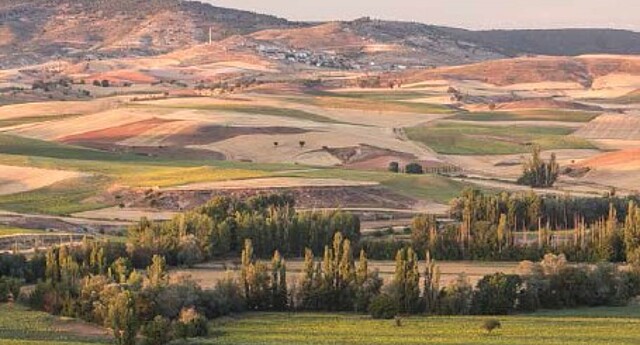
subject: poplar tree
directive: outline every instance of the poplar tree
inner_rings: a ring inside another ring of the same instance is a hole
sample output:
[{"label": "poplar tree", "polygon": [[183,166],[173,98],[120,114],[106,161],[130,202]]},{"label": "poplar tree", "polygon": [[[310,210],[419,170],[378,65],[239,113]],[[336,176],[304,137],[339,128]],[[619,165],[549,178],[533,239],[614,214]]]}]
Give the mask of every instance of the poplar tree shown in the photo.
[{"label": "poplar tree", "polygon": [[413,313],[420,309],[420,277],[417,254],[410,248],[405,248],[398,251],[396,257],[396,266],[393,284],[393,289],[400,313]]},{"label": "poplar tree", "polygon": [[424,285],[423,292],[424,290],[425,311],[429,314],[433,314],[437,312],[438,308],[439,297],[440,291],[440,270],[436,265],[435,260],[432,260],[430,252],[427,251],[426,255],[425,266]]},{"label": "poplar tree", "polygon": [[166,262],[164,257],[158,255],[154,255],[152,259],[152,263],[147,269],[147,277],[149,286],[154,287],[158,287],[162,286],[166,284],[168,278],[166,270]]}]

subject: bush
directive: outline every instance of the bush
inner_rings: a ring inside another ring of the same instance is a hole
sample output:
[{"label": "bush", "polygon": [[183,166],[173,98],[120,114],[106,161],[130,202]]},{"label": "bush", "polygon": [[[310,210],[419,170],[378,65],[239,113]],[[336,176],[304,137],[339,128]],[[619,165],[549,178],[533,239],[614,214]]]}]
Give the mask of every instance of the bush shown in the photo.
[{"label": "bush", "polygon": [[189,338],[202,337],[208,335],[208,323],[206,318],[201,315],[193,308],[185,308],[180,313],[179,319],[177,321],[174,326],[174,330],[176,338],[182,338],[184,339]]},{"label": "bush", "polygon": [[172,339],[170,331],[171,327],[171,321],[158,315],[151,321],[146,324],[142,329],[142,334],[145,338],[142,344],[149,345],[163,345],[169,343]]},{"label": "bush", "polygon": [[388,295],[383,294],[374,298],[371,303],[369,307],[369,312],[371,316],[375,319],[393,319],[398,313],[398,307],[396,303],[395,299]]},{"label": "bush", "polygon": [[522,285],[522,281],[520,277],[516,275],[507,275],[500,273],[486,276],[478,282],[473,298],[473,314],[496,315],[504,315],[512,313],[516,308],[516,303],[518,299],[518,295]]},{"label": "bush", "polygon": [[14,301],[18,299],[20,291],[22,285],[22,281],[18,280],[19,279],[4,277],[0,277],[0,303],[4,303],[10,300]]},{"label": "bush", "polygon": [[491,333],[493,330],[501,328],[501,324],[499,320],[495,319],[487,319],[486,321],[485,319],[482,325],[482,329],[483,329],[488,332],[486,333]]},{"label": "bush", "polygon": [[400,169],[399,167],[399,163],[397,162],[390,162],[388,168],[389,171],[394,173],[398,173]]}]

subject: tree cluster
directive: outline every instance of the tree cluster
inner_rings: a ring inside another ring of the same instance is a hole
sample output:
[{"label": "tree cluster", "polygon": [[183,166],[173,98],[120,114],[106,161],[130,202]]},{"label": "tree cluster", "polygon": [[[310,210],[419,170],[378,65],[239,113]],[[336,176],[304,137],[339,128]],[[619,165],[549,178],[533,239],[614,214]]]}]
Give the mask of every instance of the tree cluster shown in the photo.
[{"label": "tree cluster", "polygon": [[559,176],[560,168],[557,162],[555,153],[553,154],[548,162],[542,159],[540,155],[541,154],[539,146],[534,146],[531,159],[523,164],[523,173],[517,182],[518,184],[530,186],[534,188],[548,188],[553,186]]},{"label": "tree cluster", "polygon": [[306,247],[318,252],[327,244],[331,242],[335,233],[340,231],[349,239],[357,243],[360,236],[360,225],[359,218],[349,213],[340,211],[306,212],[296,212],[293,198],[287,195],[275,194],[276,195],[259,196],[243,200],[226,197],[217,197],[198,209],[180,214],[169,222],[152,222],[144,219],[129,229],[128,235],[132,253],[132,260],[137,263],[148,263],[149,258],[156,254],[165,256],[170,264],[190,266],[208,259],[237,255],[241,252],[245,240],[250,239],[258,258],[268,258],[277,250],[284,256],[302,257]]}]

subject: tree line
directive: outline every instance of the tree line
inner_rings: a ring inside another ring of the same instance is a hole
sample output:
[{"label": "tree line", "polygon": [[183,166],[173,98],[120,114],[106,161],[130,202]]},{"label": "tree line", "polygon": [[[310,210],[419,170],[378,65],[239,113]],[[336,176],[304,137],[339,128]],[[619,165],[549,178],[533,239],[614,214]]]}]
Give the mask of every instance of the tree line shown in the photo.
[{"label": "tree line", "polygon": [[282,194],[257,196],[243,200],[227,197],[217,197],[197,209],[179,214],[169,222],[154,222],[144,219],[128,230],[128,239],[133,262],[139,266],[148,264],[151,257],[157,254],[165,256],[169,264],[188,266],[211,259],[239,255],[247,238],[251,240],[257,256],[261,258],[270,257],[276,249],[283,255],[293,257],[304,257],[306,247],[319,253],[327,243],[331,243],[334,233],[340,230],[351,242],[358,243],[360,236],[360,222],[358,217],[344,211],[296,212],[295,201],[290,195]]},{"label": "tree line", "polygon": [[[371,251],[359,243],[359,222],[355,216],[343,212],[295,213],[293,199],[284,195],[261,196],[244,200],[217,198],[200,208],[165,222],[142,221],[132,229],[128,243],[85,241],[79,246],[63,246],[36,253],[28,258],[19,254],[0,255],[0,302],[15,298],[31,307],[57,315],[79,318],[111,329],[119,345],[134,345],[139,337],[144,344],[165,344],[173,339],[205,336],[209,329],[208,320],[224,315],[246,311],[335,311],[368,313],[377,318],[388,318],[405,314],[461,315],[466,314],[504,314],[550,308],[624,304],[639,293],[640,208],[630,199],[622,222],[615,206],[610,206],[607,214],[592,224],[581,223],[566,247],[553,247],[544,228],[538,229],[537,263],[524,261],[516,275],[494,274],[483,277],[474,287],[464,275],[444,287],[434,258],[488,258],[501,253],[520,253],[508,215],[500,214],[495,224],[490,221],[494,207],[490,201],[499,199],[473,191],[467,191],[461,196],[464,206],[461,222],[443,227],[434,216],[423,215],[415,218],[412,227],[412,241],[394,248],[395,268],[392,280],[386,284],[368,262]],[[212,289],[204,289],[190,279],[169,275],[167,267],[218,257],[240,257],[240,270],[236,274],[230,273]],[[632,264],[627,271],[604,261],[596,265],[569,265],[565,255],[544,254],[545,250],[608,256],[623,255]],[[285,257],[304,257],[303,268],[297,279],[289,279]],[[20,286],[26,282],[36,287],[20,296]]]},{"label": "tree line", "polygon": [[[492,315],[534,311],[541,308],[561,308],[585,306],[610,306],[623,305],[640,292],[640,276],[635,265],[625,271],[612,264],[584,265],[570,265],[563,255],[547,254],[541,262],[521,262],[518,274],[511,275],[498,273],[485,276],[474,285],[462,274],[451,284],[442,286],[439,267],[427,251],[422,261],[411,247],[400,249],[396,254],[394,278],[385,286],[377,270],[370,268],[366,252],[361,250],[356,260],[349,240],[338,231],[330,245],[325,246],[322,257],[317,260],[310,248],[306,250],[303,269],[299,279],[288,280],[285,258],[277,250],[270,261],[257,259],[251,240],[246,240],[241,253],[241,268],[236,275],[230,274],[211,289],[204,289],[185,277],[170,277],[163,256],[155,255],[147,269],[136,270],[126,255],[114,259],[108,256],[105,243],[85,242],[81,247],[54,247],[34,260],[44,260],[44,270],[34,289],[20,296],[19,300],[33,308],[57,315],[79,318],[111,329],[118,344],[133,345],[139,341],[145,344],[164,344],[174,339],[206,336],[210,330],[208,320],[232,313],[247,311],[335,311],[369,313],[375,318],[391,318],[397,315],[417,314],[438,315]],[[19,279],[3,275],[0,279],[0,292],[19,293]],[[20,256],[7,254],[2,257]]]}]

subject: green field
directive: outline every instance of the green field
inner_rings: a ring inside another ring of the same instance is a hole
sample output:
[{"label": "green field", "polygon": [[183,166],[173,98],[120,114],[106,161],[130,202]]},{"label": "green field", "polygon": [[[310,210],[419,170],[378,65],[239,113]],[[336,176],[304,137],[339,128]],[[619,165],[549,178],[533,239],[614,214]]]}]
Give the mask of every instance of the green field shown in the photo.
[{"label": "green field", "polygon": [[25,308],[18,306],[14,306],[12,310],[6,305],[0,305],[0,344],[5,345],[39,345],[43,344],[52,345],[72,345],[105,344],[113,344],[108,339],[83,336],[82,335],[63,331],[60,329],[66,324],[75,323],[69,320],[64,321],[44,313],[40,312],[30,311]]},{"label": "green field", "polygon": [[51,169],[73,170],[89,174],[85,177],[64,181],[41,189],[10,195],[0,196],[0,209],[19,212],[63,215],[111,206],[100,202],[98,196],[105,191],[107,187],[115,183],[135,187],[166,187],[199,182],[249,178],[265,176],[271,171],[291,169],[291,165],[264,165],[206,160],[170,160],[129,154],[106,152],[68,145],[0,134],[0,164]]},{"label": "green field", "polygon": [[350,170],[326,168],[328,169],[315,169],[306,171],[280,174],[281,176],[315,178],[332,178],[359,181],[371,181],[378,182],[392,191],[406,196],[423,200],[448,204],[451,199],[459,194],[465,188],[465,184],[450,179],[443,176],[426,174],[427,175],[413,175],[370,171]]},{"label": "green field", "polygon": [[407,128],[406,133],[410,139],[425,144],[441,154],[464,155],[490,155],[527,153],[531,151],[531,145],[539,145],[543,150],[556,149],[583,149],[594,148],[589,142],[581,138],[570,136],[572,129],[557,127],[518,126],[494,126],[471,124],[440,122],[435,125]]},{"label": "green field", "polygon": [[555,344],[559,345],[584,344],[637,344],[640,337],[640,307],[629,307],[625,308],[605,308],[552,312],[529,315],[496,317],[502,322],[502,328],[489,335],[479,328],[485,317],[415,317],[403,318],[402,327],[397,327],[394,320],[372,320],[365,316],[341,314],[278,314],[268,313],[248,314],[237,319],[215,322],[213,329],[218,336],[206,341],[199,341],[198,344],[238,345],[296,345],[300,344],[315,345],[341,344],[345,345],[430,344],[489,344],[522,345]]},{"label": "green field", "polygon": [[287,99],[293,102],[312,105],[326,108],[341,109],[347,109],[367,111],[403,112],[425,114],[453,114],[456,110],[444,105],[413,102],[408,102],[403,100],[399,100],[379,95],[378,98],[364,97],[359,93],[354,97],[350,97],[341,93],[336,93],[324,92],[314,97],[291,97]]},{"label": "green field", "polygon": [[468,121],[480,121],[484,122],[499,121],[548,121],[571,122],[578,122],[580,123],[589,122],[601,114],[597,112],[550,109],[537,109],[535,110],[507,111],[473,112],[466,112],[457,114],[449,119],[454,119]]},{"label": "green field", "polygon": [[[480,329],[481,322],[488,317],[425,317],[419,316],[403,318],[401,327],[397,327],[394,320],[372,320],[368,316],[351,314],[265,313],[252,313],[211,321],[211,336],[205,339],[191,339],[188,344],[247,345],[322,345],[336,344],[351,345],[422,344],[459,344],[552,345],[595,344],[614,345],[637,344],[640,337],[640,306],[615,308],[596,308],[540,312],[531,315],[499,316],[502,328],[489,335]],[[106,337],[92,337],[80,334],[83,324],[72,320],[63,320],[41,312],[30,311],[17,305],[10,310],[6,304],[0,307],[0,344],[17,345],[32,345],[41,344],[64,345],[112,344]],[[62,331],[66,328],[75,332]]]},{"label": "green field", "polygon": [[23,234],[35,234],[42,233],[42,230],[32,229],[28,229],[16,227],[12,227],[3,225],[0,225],[0,236],[22,235]]}]

